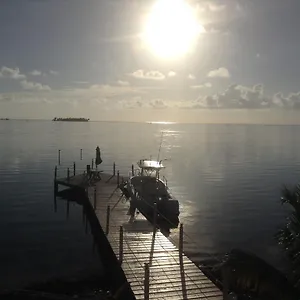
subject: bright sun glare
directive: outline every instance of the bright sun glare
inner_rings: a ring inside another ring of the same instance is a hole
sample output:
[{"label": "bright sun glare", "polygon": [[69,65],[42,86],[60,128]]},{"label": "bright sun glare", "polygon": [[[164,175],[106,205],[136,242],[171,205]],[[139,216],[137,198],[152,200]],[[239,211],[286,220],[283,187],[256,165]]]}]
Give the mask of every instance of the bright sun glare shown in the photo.
[{"label": "bright sun glare", "polygon": [[200,33],[204,32],[204,28],[197,20],[195,11],[192,8],[185,0],[157,0],[146,20],[143,39],[149,49],[157,55],[164,58],[175,58],[185,54],[190,51],[197,38]]}]

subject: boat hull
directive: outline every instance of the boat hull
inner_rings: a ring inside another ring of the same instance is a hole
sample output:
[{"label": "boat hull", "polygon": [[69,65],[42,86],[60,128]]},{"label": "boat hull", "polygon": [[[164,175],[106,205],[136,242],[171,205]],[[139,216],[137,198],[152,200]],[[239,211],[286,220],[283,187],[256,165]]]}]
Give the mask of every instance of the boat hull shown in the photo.
[{"label": "boat hull", "polygon": [[154,222],[154,218],[158,225],[166,225],[170,228],[174,228],[178,227],[180,210],[179,209],[179,204],[178,200],[174,199],[168,191],[168,189],[160,180],[160,184],[163,188],[165,193],[163,197],[151,197],[146,195],[155,190],[154,188],[149,190],[144,198],[142,192],[137,192],[138,188],[133,183],[130,179],[129,181],[120,187],[120,188],[127,199],[130,199],[130,207],[129,214],[134,215],[136,210],[140,211],[149,221]]}]

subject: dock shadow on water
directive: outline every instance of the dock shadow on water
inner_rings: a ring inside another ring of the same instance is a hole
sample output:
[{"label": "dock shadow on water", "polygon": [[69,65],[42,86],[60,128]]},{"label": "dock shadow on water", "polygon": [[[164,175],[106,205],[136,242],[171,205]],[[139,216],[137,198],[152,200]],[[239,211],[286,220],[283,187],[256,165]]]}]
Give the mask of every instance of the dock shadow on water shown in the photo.
[{"label": "dock shadow on water", "polygon": [[[104,274],[101,279],[101,283],[99,282],[96,288],[110,297],[115,296],[121,296],[129,300],[134,299],[133,293],[118,260],[117,259],[95,214],[94,210],[89,201],[84,189],[76,188],[67,189],[57,193],[58,197],[67,202],[67,218],[69,213],[69,208],[70,202],[76,202],[77,204],[82,206],[82,220],[84,224],[86,232],[92,234],[94,243],[93,251],[97,251],[104,269]],[[53,201],[56,202],[57,198]]]}]

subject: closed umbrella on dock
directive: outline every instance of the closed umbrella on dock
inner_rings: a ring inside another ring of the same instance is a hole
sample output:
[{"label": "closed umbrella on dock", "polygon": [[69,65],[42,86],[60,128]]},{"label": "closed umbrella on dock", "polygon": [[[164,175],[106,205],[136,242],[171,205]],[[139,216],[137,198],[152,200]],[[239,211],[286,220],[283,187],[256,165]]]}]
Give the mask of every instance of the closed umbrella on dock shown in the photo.
[{"label": "closed umbrella on dock", "polygon": [[97,166],[101,164],[102,163],[101,154],[99,146],[97,146],[96,151],[96,156],[95,165]]}]

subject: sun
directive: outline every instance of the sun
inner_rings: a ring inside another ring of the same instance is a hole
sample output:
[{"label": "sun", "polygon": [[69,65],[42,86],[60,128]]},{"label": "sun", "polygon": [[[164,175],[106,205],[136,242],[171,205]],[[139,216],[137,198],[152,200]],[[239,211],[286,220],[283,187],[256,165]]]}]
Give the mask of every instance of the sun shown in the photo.
[{"label": "sun", "polygon": [[145,22],[145,27],[142,36],[143,41],[152,52],[157,55],[164,58],[176,58],[189,52],[193,47],[200,33],[204,33],[204,27],[197,21],[195,10],[184,0],[158,0],[153,6]]}]

